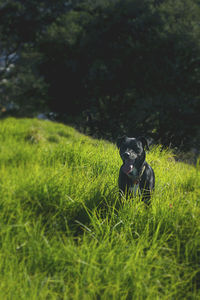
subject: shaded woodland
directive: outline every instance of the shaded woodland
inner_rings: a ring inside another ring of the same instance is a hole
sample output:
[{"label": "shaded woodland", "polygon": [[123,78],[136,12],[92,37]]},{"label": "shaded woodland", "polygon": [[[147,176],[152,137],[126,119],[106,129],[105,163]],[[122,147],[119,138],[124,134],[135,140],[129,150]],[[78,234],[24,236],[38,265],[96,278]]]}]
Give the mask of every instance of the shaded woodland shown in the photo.
[{"label": "shaded woodland", "polygon": [[19,116],[34,116],[42,112],[53,112],[56,120],[74,124],[87,133],[95,136],[114,140],[119,135],[126,134],[131,136],[144,134],[166,146],[176,147],[183,149],[198,148],[200,144],[200,20],[200,0],[194,0],[78,0],[69,1],[37,0],[0,0],[0,101],[1,117],[11,113]]}]

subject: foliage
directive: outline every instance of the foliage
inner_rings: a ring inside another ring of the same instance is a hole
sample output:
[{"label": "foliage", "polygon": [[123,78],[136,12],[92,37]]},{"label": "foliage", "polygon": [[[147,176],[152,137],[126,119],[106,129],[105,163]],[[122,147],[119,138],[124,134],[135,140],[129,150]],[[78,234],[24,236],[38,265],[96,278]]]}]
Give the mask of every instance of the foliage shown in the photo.
[{"label": "foliage", "polygon": [[175,162],[171,151],[161,151],[160,147],[154,147],[147,155],[147,160],[156,172],[156,187],[152,200],[152,205],[147,209],[138,198],[118,204],[117,180],[119,168],[121,163],[117,147],[105,141],[92,139],[80,134],[70,127],[47,121],[8,118],[0,122],[0,183],[1,187],[0,234],[1,276],[0,287],[2,299],[125,299],[199,299],[199,259],[200,223],[199,219],[200,207],[199,165],[195,167]]},{"label": "foliage", "polygon": [[39,55],[35,49],[37,36],[44,32],[50,23],[54,21],[60,13],[64,11],[65,5],[64,1],[59,1],[59,3],[55,3],[55,1],[40,1],[36,0],[26,1],[16,0],[18,1],[4,0],[0,0],[0,17],[1,21],[0,28],[0,42],[1,46],[0,51],[0,93],[1,91],[0,106],[3,108],[14,102],[20,105],[20,114],[24,114],[24,111],[30,115],[30,108],[34,109],[38,108],[38,102],[41,107],[45,100],[44,94],[46,93],[46,85],[43,81],[43,76],[37,72],[38,60],[34,57]]},{"label": "foliage", "polygon": [[[199,119],[198,112],[200,108],[199,90],[200,66],[199,62],[200,52],[200,29],[199,25],[200,7],[199,1],[195,0],[162,1],[154,0],[105,0],[59,1],[59,5],[53,1],[8,1],[0,7],[0,15],[3,16],[0,28],[2,35],[1,41],[8,54],[10,45],[14,47],[11,53],[17,53],[18,68],[14,74],[28,79],[27,87],[31,85],[34,77],[39,83],[33,92],[33,97],[27,99],[26,87],[17,83],[17,87],[21,98],[20,107],[25,107],[29,101],[38,108],[38,101],[45,101],[49,110],[75,117],[80,116],[84,110],[89,110],[101,136],[108,137],[126,133],[132,135],[147,134],[166,145],[180,146],[182,144],[189,147],[195,142],[190,138],[198,133]],[[33,76],[27,76],[26,66]],[[10,98],[15,98],[12,92]]]}]

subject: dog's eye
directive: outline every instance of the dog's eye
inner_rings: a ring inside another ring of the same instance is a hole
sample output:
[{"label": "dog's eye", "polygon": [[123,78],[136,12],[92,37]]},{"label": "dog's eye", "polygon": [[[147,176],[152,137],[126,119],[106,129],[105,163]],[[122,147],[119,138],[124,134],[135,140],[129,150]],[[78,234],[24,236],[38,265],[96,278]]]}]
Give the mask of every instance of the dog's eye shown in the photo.
[{"label": "dog's eye", "polygon": [[132,142],[130,146],[131,149],[136,153],[140,153],[141,151],[140,147],[134,142]]},{"label": "dog's eye", "polygon": [[137,146],[135,148],[134,146],[134,151],[138,154],[140,154],[142,152],[142,148]]}]

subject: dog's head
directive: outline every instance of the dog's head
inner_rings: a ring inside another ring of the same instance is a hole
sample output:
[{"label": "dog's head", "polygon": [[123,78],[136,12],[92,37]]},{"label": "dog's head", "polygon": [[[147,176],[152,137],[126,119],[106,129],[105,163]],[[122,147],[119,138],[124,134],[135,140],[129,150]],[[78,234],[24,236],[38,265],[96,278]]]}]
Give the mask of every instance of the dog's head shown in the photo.
[{"label": "dog's head", "polygon": [[145,148],[149,151],[148,143],[146,139],[147,138],[142,137],[134,138],[130,138],[126,136],[123,136],[117,140],[117,146],[119,149],[120,155],[123,161],[122,171],[127,175],[130,177],[136,177],[139,175],[139,171],[141,168],[144,162],[146,157]]}]

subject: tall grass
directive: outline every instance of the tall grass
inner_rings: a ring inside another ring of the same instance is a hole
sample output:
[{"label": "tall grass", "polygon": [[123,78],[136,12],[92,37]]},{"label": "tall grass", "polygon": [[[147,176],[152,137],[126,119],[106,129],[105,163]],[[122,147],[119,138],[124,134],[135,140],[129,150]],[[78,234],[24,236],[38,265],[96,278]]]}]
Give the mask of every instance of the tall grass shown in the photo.
[{"label": "tall grass", "polygon": [[10,118],[0,122],[0,256],[0,299],[147,299],[200,299],[200,166],[195,167],[175,162],[171,151],[160,151],[160,147],[154,147],[147,155],[147,160],[155,170],[156,178],[156,187],[150,208],[146,208],[139,198],[118,202],[117,178],[121,162],[116,146],[101,140],[95,140],[80,134],[72,128],[52,122],[27,119],[18,120]]}]

